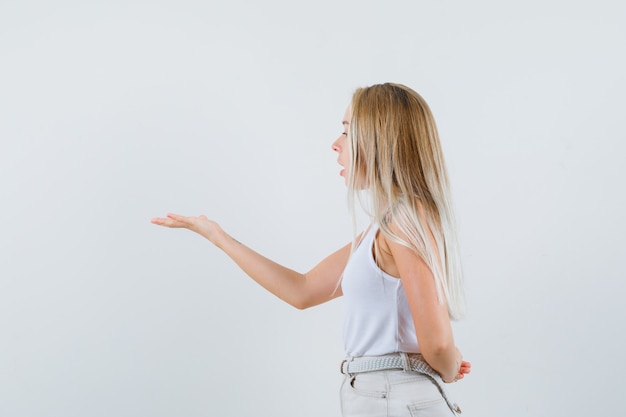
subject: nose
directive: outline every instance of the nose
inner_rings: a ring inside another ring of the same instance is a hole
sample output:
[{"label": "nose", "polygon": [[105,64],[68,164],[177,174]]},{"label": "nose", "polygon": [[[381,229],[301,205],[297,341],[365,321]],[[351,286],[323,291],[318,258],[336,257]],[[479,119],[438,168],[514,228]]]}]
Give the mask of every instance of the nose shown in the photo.
[{"label": "nose", "polygon": [[332,150],[336,152],[340,152],[341,148],[339,143],[343,136],[344,135],[342,135],[333,142],[331,146]]}]

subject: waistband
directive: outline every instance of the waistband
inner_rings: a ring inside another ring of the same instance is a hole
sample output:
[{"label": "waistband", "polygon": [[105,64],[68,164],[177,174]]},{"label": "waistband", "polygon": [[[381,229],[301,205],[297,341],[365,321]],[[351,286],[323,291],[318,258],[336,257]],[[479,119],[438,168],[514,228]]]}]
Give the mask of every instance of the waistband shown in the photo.
[{"label": "waistband", "polygon": [[401,352],[397,353],[378,356],[364,357],[348,357],[341,362],[340,370],[342,374],[346,374],[350,375],[367,372],[398,369],[406,372],[413,371],[430,377],[438,388],[449,407],[455,413],[461,413],[460,407],[449,397],[444,385],[445,384],[438,373],[424,360],[422,354]]}]

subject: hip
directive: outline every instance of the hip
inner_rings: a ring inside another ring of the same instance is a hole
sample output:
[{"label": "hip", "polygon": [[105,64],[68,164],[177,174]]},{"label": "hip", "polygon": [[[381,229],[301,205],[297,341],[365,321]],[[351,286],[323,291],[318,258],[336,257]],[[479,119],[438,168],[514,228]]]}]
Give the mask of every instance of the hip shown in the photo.
[{"label": "hip", "polygon": [[359,358],[349,358],[342,362],[341,370],[345,375],[340,391],[342,415],[346,417],[406,417],[427,416],[438,417],[443,416],[450,417],[461,411],[456,404],[451,401],[447,394],[440,377],[423,359],[420,355],[413,355],[401,353],[379,357]]},{"label": "hip", "polygon": [[431,378],[418,372],[398,370],[387,370],[345,375],[340,392],[342,417],[414,417],[420,416],[439,417],[450,417],[455,415]]}]

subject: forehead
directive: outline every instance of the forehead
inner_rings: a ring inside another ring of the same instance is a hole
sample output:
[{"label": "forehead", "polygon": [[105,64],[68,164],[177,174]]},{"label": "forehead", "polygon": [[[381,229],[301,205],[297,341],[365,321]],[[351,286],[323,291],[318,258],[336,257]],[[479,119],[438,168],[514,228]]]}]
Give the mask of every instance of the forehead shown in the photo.
[{"label": "forehead", "polygon": [[351,106],[348,106],[345,111],[343,118],[342,124],[345,124],[343,125],[349,124],[351,117]]}]

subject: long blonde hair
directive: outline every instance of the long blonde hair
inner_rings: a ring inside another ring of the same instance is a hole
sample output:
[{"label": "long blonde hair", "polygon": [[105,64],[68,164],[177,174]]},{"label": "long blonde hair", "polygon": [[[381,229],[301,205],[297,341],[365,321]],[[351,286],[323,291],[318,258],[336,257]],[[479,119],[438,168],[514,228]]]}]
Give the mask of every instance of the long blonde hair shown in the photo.
[{"label": "long blonde hair", "polygon": [[[357,89],[352,98],[350,127],[348,137],[351,155],[351,166],[348,177],[348,192],[350,209],[354,220],[355,200],[360,200],[385,237],[413,249],[426,263],[432,271],[436,283],[439,302],[446,301],[450,317],[456,320],[464,315],[464,300],[461,264],[455,222],[451,204],[448,180],[436,125],[428,105],[418,93],[403,85],[388,83]],[[392,220],[399,233],[394,233],[389,226]]]}]

